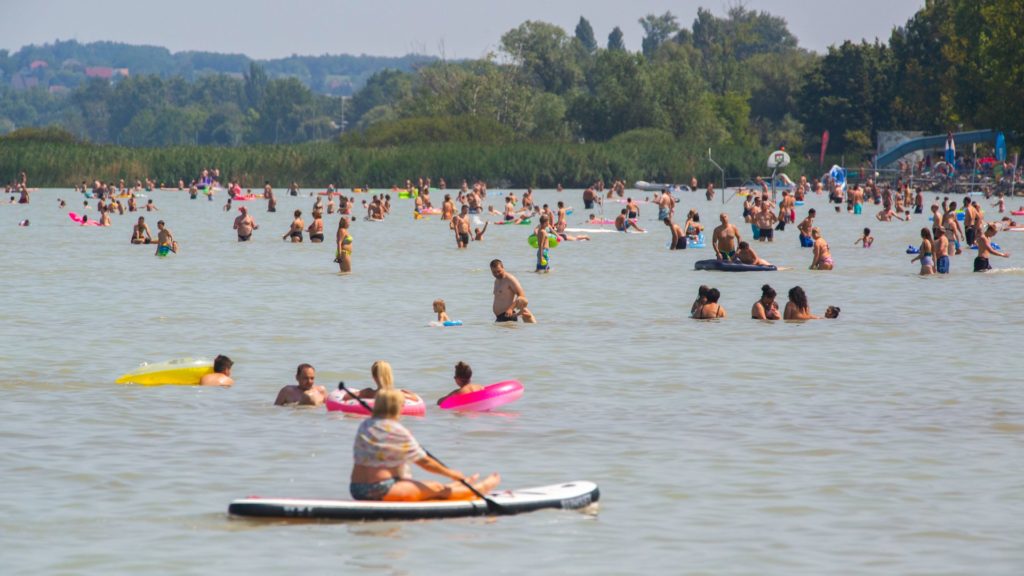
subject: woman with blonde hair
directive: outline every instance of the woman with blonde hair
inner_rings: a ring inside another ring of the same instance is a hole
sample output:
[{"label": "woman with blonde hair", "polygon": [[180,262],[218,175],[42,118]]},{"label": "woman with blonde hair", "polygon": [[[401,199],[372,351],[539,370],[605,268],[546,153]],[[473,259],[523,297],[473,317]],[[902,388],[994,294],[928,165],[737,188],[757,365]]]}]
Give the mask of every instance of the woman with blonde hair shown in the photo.
[{"label": "woman with blonde hair", "polygon": [[[374,399],[381,391],[394,389],[394,379],[391,365],[387,361],[380,360],[375,362],[371,367],[371,374],[376,385],[376,388],[363,388],[355,394],[360,398],[365,399]],[[410,391],[404,390],[399,390],[409,402],[419,403],[423,400],[416,394]],[[346,394],[343,400],[349,400],[354,399],[352,395]]]},{"label": "woman with blonde hair", "polygon": [[[482,494],[493,490],[500,482],[500,476],[495,472],[480,481],[478,473],[468,477],[441,464],[421,447],[411,433],[398,420],[404,401],[403,395],[398,390],[382,389],[377,393],[371,418],[362,422],[357,432],[353,447],[354,462],[350,480],[350,493],[355,500],[396,501],[453,500],[473,499],[477,496],[473,489]],[[448,484],[432,481],[423,482],[412,479],[408,463],[413,463],[430,472],[447,477],[454,481]]]},{"label": "woman with blonde hair", "polygon": [[828,245],[822,235],[819,227],[813,227],[811,233],[813,240],[813,258],[810,270],[833,270],[834,264]]}]

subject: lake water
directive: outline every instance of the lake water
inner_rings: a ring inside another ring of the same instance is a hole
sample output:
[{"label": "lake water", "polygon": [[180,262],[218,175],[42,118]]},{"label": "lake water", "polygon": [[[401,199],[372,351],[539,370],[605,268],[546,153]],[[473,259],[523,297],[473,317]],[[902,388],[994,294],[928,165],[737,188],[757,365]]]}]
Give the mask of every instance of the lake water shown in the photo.
[{"label": "lake water", "polygon": [[[709,248],[669,252],[667,231],[645,204],[639,221],[650,234],[602,234],[552,250],[553,274],[535,276],[526,226],[490,226],[484,241],[458,252],[445,222],[412,219],[410,200],[399,201],[386,223],[354,222],[354,274],[339,276],[331,244],[281,242],[295,207],[309,215],[313,198],[281,196],[276,214],[266,214],[263,201],[249,203],[260,226],[250,243],[238,244],[223,205],[172,192],[150,193],[161,211],[145,215],[152,229],[162,217],[182,245],[180,254],[156,259],[152,247],[128,244],[134,214],[115,216],[112,228],[78,228],[56,204],[59,196],[78,210],[83,198],[69,190],[42,190],[25,206],[0,206],[0,392],[0,462],[5,488],[0,496],[0,563],[3,574],[235,574],[300,572],[566,574],[1022,574],[1024,568],[1024,398],[1020,344],[1024,328],[1024,233],[1007,232],[995,238],[1014,257],[992,261],[1010,272],[971,274],[972,252],[953,258],[952,275],[921,279],[905,251],[926,221],[886,223],[834,212],[818,197],[797,212],[815,206],[837,265],[833,272],[809,272],[810,250],[799,249],[794,226],[757,251],[790,271],[738,274],[693,271],[693,261],[714,256]],[[482,383],[518,378],[527,392],[502,414],[461,416],[430,408],[425,418],[405,421],[422,443],[448,464],[467,473],[501,471],[504,489],[590,479],[602,488],[599,514],[547,511],[514,517],[397,523],[273,523],[230,519],[225,512],[230,500],[248,495],[346,498],[356,419],[271,404],[301,361],[315,365],[319,384],[369,385],[369,365],[380,358],[393,364],[397,384],[433,400],[452,388],[452,366],[464,359]],[[113,380],[142,361],[231,355],[237,384],[231,389],[121,386]],[[801,284],[819,315],[829,303],[842,307],[841,319],[802,323],[752,322],[748,311],[767,281],[781,294]],[[490,259],[498,257],[521,280],[539,324],[507,326],[492,323]],[[719,287],[729,319],[702,323],[686,317],[699,284]],[[434,298],[444,298],[459,328],[428,328]],[[710,226],[724,205],[687,194],[682,209],[697,207]],[[537,200],[581,205],[580,192],[538,191]],[[865,225],[877,240],[870,250],[852,246]],[[742,225],[736,197],[723,207]],[[338,222],[335,214],[324,218],[329,240]]]}]

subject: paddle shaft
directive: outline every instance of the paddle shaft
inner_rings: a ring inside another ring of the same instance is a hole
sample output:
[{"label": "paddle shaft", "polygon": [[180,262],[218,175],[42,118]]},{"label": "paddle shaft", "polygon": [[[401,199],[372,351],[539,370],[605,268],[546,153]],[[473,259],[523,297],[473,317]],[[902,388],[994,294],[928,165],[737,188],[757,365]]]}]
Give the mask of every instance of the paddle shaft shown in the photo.
[{"label": "paddle shaft", "polygon": [[[466,481],[464,477],[458,480],[474,494],[484,500],[489,510],[506,513],[503,507],[489,498]],[[373,410],[371,406],[367,403],[353,391],[345,387],[344,382],[339,382],[339,389],[354,397],[359,403],[364,408],[372,415]],[[442,466],[449,468],[445,464],[428,450],[421,445],[426,455]]]}]

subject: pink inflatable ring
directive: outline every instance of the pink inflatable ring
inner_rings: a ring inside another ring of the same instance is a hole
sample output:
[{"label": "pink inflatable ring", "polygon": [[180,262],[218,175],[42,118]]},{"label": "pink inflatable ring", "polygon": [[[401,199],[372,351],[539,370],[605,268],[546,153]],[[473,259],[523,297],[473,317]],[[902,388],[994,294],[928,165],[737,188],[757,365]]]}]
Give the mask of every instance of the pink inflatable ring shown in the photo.
[{"label": "pink inflatable ring", "polygon": [[[360,404],[359,400],[355,399],[343,400],[346,393],[341,390],[336,390],[331,392],[325,402],[326,407],[328,411],[338,411],[352,415],[369,416],[370,412]],[[425,416],[425,404],[421,397],[418,401],[414,401],[407,399],[400,414],[410,416]],[[372,408],[374,404],[374,399],[364,399],[363,401]]]},{"label": "pink inflatable ring", "polygon": [[513,402],[521,397],[524,391],[523,385],[519,381],[509,380],[489,385],[479,391],[449,396],[440,405],[440,409],[464,411],[487,411],[502,405]]}]

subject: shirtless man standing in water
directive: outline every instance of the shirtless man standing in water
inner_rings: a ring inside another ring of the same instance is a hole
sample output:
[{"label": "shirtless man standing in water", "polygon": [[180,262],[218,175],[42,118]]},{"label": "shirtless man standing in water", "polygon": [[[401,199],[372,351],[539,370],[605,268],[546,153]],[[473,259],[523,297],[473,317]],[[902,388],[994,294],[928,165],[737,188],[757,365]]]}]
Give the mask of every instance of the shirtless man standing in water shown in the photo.
[{"label": "shirtless man standing in water", "polygon": [[451,227],[455,234],[458,249],[459,248],[467,248],[470,241],[470,224],[468,216],[469,212],[469,206],[463,205],[459,214],[454,216],[451,220]]},{"label": "shirtless man standing in water", "polygon": [[988,259],[990,254],[1005,258],[1009,258],[1009,253],[996,250],[991,243],[991,239],[997,234],[997,229],[995,224],[988,224],[983,234],[975,238],[978,252],[974,262],[974,272],[984,272],[992,269]]},{"label": "shirtless man standing in water", "polygon": [[736,253],[736,245],[741,239],[739,231],[735,225],[730,224],[726,213],[721,213],[720,216],[721,225],[714,229],[712,237],[712,246],[718,259],[727,261],[732,260]]},{"label": "shirtless man standing in water", "polygon": [[525,293],[517,279],[506,271],[501,260],[496,259],[491,261],[490,268],[495,280],[493,290],[494,299],[492,306],[492,310],[496,317],[496,322],[517,322],[517,317],[513,308],[517,297],[525,297]]},{"label": "shirtless man standing in water", "polygon": [[233,229],[237,231],[237,237],[239,242],[245,242],[250,240],[254,230],[258,228],[253,218],[248,212],[246,207],[244,206],[238,208],[240,215],[234,220]]}]

